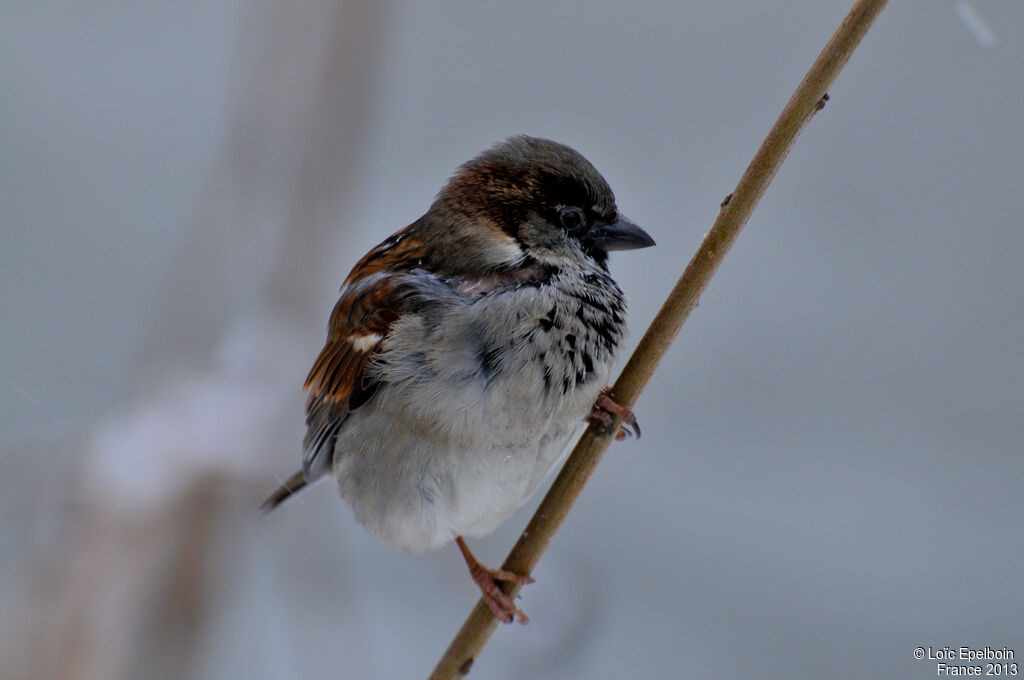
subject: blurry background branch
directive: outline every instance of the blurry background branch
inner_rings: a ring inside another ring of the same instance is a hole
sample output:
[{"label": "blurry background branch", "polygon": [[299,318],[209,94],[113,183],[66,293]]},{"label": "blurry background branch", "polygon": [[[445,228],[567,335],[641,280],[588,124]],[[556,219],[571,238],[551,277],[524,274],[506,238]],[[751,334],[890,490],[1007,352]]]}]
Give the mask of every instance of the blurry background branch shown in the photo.
[{"label": "blurry background branch", "polygon": [[[264,466],[274,465],[299,437],[301,375],[316,339],[305,337],[323,325],[323,295],[338,285],[331,258],[345,232],[337,225],[357,182],[382,53],[388,3],[352,0],[345,2],[262,3],[245,9],[236,44],[229,133],[191,228],[187,230],[153,312],[128,402],[96,426],[55,444],[62,451],[86,452],[72,459],[73,474],[62,483],[45,486],[56,494],[26,494],[22,507],[66,507],[48,533],[34,527],[28,548],[19,551],[3,612],[3,676],[11,680],[46,677],[73,680],[194,677],[226,587],[214,557],[239,540],[237,527],[252,525],[258,498],[274,479]],[[43,461],[54,444],[24,444],[21,461]],[[67,476],[66,471],[47,468],[50,475]]]},{"label": "blurry background branch", "polygon": [[162,292],[141,356],[144,362],[136,373],[144,378],[174,362],[193,365],[197,356],[213,357],[239,317],[269,310],[280,319],[318,329],[322,324],[324,292],[338,287],[334,247],[346,235],[337,222],[358,186],[378,72],[386,43],[384,35],[388,4],[354,0],[332,3],[312,0],[296,4],[272,3],[249,7],[243,14],[234,62],[238,76],[227,138],[193,225],[181,243],[178,260]]},{"label": "blurry background branch", "polygon": [[[741,231],[801,132],[816,111],[825,105],[828,90],[888,0],[858,0],[819,55],[781,113],[732,193],[727,197],[715,222],[640,342],[611,391],[612,397],[625,408],[632,408],[722,261]],[[530,575],[612,440],[611,436],[598,436],[593,424],[586,430],[501,568],[519,574]],[[447,680],[466,673],[499,623],[481,598],[430,676],[432,680]],[[521,589],[518,584],[503,582],[500,587],[513,596]]]}]

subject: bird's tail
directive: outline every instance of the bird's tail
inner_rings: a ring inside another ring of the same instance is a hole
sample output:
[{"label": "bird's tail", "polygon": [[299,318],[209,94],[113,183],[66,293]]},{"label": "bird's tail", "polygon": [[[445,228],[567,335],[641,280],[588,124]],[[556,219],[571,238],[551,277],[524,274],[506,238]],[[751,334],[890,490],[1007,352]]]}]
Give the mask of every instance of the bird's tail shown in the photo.
[{"label": "bird's tail", "polygon": [[303,471],[300,470],[294,474],[269,496],[260,507],[260,512],[265,515],[274,509],[283,502],[304,489],[308,484],[304,477]]}]

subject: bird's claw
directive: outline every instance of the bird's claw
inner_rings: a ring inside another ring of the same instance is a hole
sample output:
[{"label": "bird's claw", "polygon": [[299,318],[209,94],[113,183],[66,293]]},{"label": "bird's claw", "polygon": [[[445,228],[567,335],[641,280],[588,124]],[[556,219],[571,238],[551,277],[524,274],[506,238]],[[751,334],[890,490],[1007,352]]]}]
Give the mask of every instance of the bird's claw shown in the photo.
[{"label": "bird's claw", "polygon": [[497,583],[503,581],[524,585],[532,583],[534,579],[507,571],[490,569],[479,564],[474,568],[470,569],[473,580],[477,584],[481,591],[483,599],[497,619],[504,623],[511,623],[515,621],[521,624],[527,624],[529,619],[525,613],[515,605],[513,598],[504,592]]},{"label": "bird's claw", "polygon": [[522,575],[509,571],[489,568],[478,561],[472,554],[461,537],[457,537],[456,542],[468,566],[472,578],[479,588],[483,599],[497,619],[504,623],[511,623],[515,621],[521,624],[527,624],[529,620],[525,613],[515,606],[513,598],[502,590],[498,584],[499,580],[520,585],[527,585],[535,581],[531,577]]},{"label": "bird's claw", "polygon": [[601,434],[607,435],[611,433],[615,418],[617,415],[621,422],[619,427],[615,433],[615,439],[619,441],[626,439],[630,436],[635,436],[638,440],[641,436],[641,431],[635,416],[632,411],[621,406],[611,398],[607,388],[600,395],[595,403],[591,412],[588,417],[589,421],[597,424]]}]

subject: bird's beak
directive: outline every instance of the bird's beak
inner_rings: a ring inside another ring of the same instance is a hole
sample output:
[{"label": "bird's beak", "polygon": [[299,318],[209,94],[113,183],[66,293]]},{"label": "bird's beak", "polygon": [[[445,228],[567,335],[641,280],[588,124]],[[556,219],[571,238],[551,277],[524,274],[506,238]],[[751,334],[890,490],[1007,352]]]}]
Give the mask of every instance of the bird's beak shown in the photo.
[{"label": "bird's beak", "polygon": [[620,214],[615,222],[594,227],[588,235],[588,239],[594,248],[607,251],[640,249],[656,245],[652,237],[641,228],[623,215]]}]

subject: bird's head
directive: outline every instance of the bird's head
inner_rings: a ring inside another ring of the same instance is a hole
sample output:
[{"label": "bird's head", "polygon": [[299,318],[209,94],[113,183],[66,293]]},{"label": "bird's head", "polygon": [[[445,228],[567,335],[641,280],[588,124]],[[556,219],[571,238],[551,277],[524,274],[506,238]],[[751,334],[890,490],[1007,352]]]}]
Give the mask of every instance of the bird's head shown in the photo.
[{"label": "bird's head", "polygon": [[578,152],[566,146],[549,140],[525,136],[517,136],[498,144],[461,166],[439,195],[426,217],[450,229],[450,236],[462,241],[470,254],[485,257],[492,266],[507,266],[526,259],[558,267],[585,257],[605,268],[608,251],[642,248],[656,244],[650,236],[618,211],[613,192],[601,174]]}]

